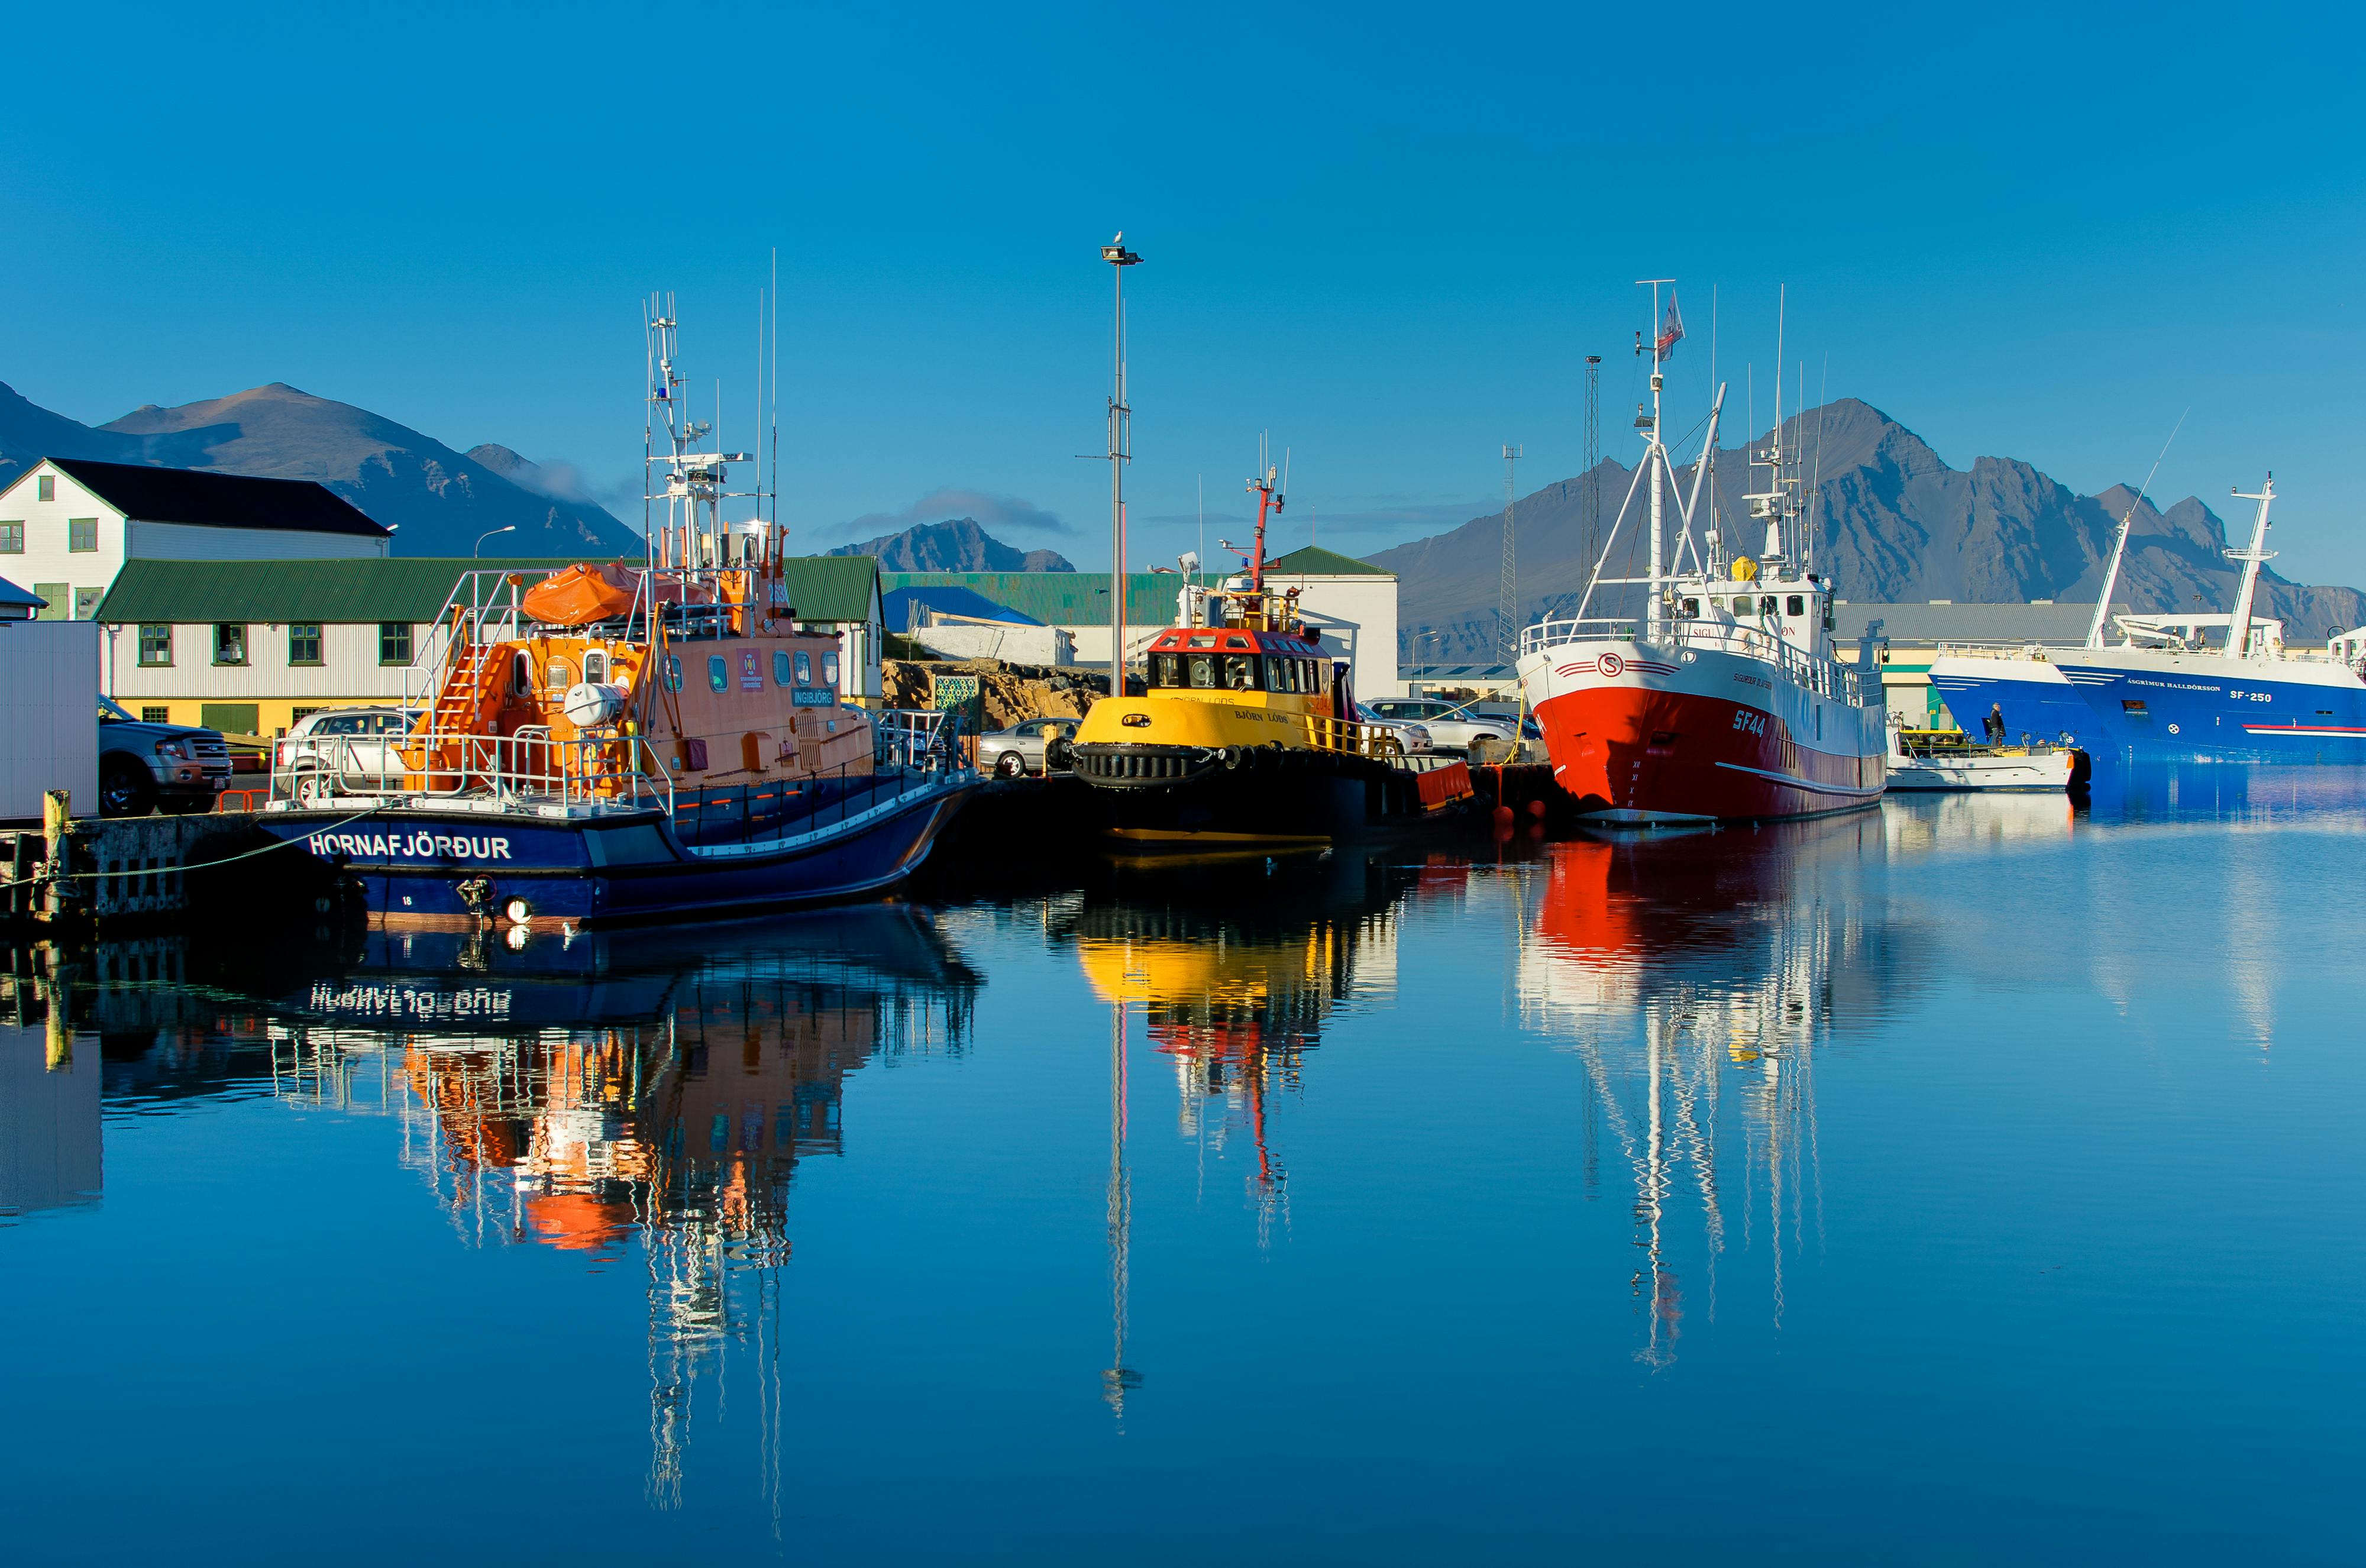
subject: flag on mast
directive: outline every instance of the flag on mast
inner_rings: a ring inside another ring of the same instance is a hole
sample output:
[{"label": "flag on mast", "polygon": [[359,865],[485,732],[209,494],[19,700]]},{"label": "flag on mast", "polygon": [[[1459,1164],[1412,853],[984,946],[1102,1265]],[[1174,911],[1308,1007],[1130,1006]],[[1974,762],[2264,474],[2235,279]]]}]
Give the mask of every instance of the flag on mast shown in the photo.
[{"label": "flag on mast", "polygon": [[1672,288],[1662,321],[1656,340],[1656,357],[1664,361],[1671,356],[1674,344],[1685,335],[1675,294]]}]

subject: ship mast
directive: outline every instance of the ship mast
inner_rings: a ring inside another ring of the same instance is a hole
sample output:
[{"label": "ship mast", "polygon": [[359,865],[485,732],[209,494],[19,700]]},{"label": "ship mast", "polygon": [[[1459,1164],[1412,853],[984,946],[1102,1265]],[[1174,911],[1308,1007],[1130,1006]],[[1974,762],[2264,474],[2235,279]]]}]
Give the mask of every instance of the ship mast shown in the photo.
[{"label": "ship mast", "polygon": [[1268,513],[1279,513],[1286,502],[1286,495],[1275,486],[1276,469],[1269,462],[1269,446],[1266,438],[1260,437],[1259,475],[1248,480],[1247,491],[1258,496],[1258,509],[1251,563],[1250,584],[1252,592],[1262,598],[1266,554],[1265,547]]},{"label": "ship mast", "polygon": [[2247,549],[2224,551],[2225,558],[2243,562],[2243,570],[2230,622],[2224,654],[2227,659],[2240,659],[2247,656],[2257,583],[2261,565],[2277,553],[2264,548],[2274,491],[2271,471],[2259,493],[2231,491],[2235,499],[2252,499],[2259,502],[2251,542]]},{"label": "ship mast", "polygon": [[[658,563],[685,569],[730,566],[727,527],[721,517],[721,501],[738,492],[727,491],[727,464],[753,460],[748,452],[694,451],[715,430],[711,423],[690,419],[682,404],[683,378],[678,373],[678,321],[672,294],[651,296],[646,321],[652,373],[648,399],[653,414],[645,427],[645,465],[649,470],[661,470],[662,488],[645,495],[645,503],[662,500],[666,509]],[[656,436],[661,427],[666,450],[658,452]]]},{"label": "ship mast", "polygon": [[[1648,443],[1645,457],[1649,491],[1649,558],[1644,641],[1658,642],[1664,615],[1663,593],[1664,513],[1662,491],[1668,479],[1662,438],[1662,404],[1663,380],[1661,341],[1662,332],[1658,288],[1673,279],[1636,280],[1652,288],[1651,339],[1651,368],[1650,379],[1651,403]],[[1642,334],[1638,333],[1638,355],[1643,351]]]}]

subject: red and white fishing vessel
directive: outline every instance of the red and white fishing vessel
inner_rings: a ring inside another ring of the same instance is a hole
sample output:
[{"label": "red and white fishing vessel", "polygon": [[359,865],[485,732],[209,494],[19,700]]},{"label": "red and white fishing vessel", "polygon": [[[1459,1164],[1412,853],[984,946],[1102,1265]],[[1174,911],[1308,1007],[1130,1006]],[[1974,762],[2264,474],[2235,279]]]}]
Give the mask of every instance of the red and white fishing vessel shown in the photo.
[{"label": "red and white fishing vessel", "polygon": [[[1517,670],[1524,695],[1540,726],[1557,782],[1594,819],[1627,823],[1679,823],[1800,817],[1859,807],[1877,801],[1886,784],[1884,702],[1870,637],[1843,662],[1833,649],[1831,583],[1815,573],[1796,440],[1786,451],[1779,403],[1769,446],[1749,462],[1770,475],[1766,488],[1745,496],[1752,521],[1765,526],[1762,555],[1726,557],[1717,525],[1714,480],[1698,543],[1694,525],[1713,466],[1724,388],[1718,387],[1702,450],[1683,496],[1662,434],[1662,363],[1683,333],[1673,291],[1662,318],[1655,281],[1651,402],[1636,420],[1647,446],[1574,618],[1545,621],[1521,633]],[[1647,493],[1649,569],[1640,578],[1603,575],[1641,491]],[[1640,618],[1586,618],[1598,591],[1641,588]]]}]

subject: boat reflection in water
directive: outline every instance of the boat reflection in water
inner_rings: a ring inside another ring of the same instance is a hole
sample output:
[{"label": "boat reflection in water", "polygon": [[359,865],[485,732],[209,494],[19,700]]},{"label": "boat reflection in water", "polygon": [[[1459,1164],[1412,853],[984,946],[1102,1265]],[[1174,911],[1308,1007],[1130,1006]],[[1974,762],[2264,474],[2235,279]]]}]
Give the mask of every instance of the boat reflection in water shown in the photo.
[{"label": "boat reflection in water", "polygon": [[1270,1117],[1276,1097],[1301,1093],[1305,1054],[1320,1045],[1324,1019],[1349,996],[1365,1002],[1394,990],[1396,903],[1414,881],[1413,872],[1327,851],[1275,858],[1257,853],[1171,862],[1124,886],[1122,902],[1054,904],[1053,940],[1073,942],[1087,985],[1110,1010],[1110,1156],[1107,1191],[1113,1346],[1111,1366],[1103,1373],[1104,1397],[1121,1425],[1128,1393],[1143,1382],[1125,1359],[1132,1220],[1128,1141],[1130,1115],[1129,1049],[1132,1018],[1140,1014],[1154,1049],[1171,1059],[1178,1092],[1177,1130],[1206,1159],[1225,1160],[1235,1138],[1246,1138],[1252,1153],[1244,1180],[1262,1247],[1278,1215],[1287,1226],[1288,1167],[1272,1145]]},{"label": "boat reflection in water", "polygon": [[648,1275],[651,1455],[648,1498],[658,1507],[680,1506],[693,1400],[728,1352],[752,1355],[761,1407],[762,1468],[777,1515],[781,1458],[780,1269],[791,1255],[787,1194],[799,1158],[839,1150],[843,1081],[877,1055],[963,1049],[977,982],[922,915],[884,905],[681,934],[537,936],[522,950],[446,933],[377,933],[362,966],[290,997],[271,1025],[272,1084],[283,1098],[387,1114],[400,1124],[400,1151],[471,1245],[539,1245],[617,1261],[637,1247]]},{"label": "boat reflection in water", "polygon": [[1834,1025],[1893,1001],[1915,966],[1899,949],[1911,931],[1880,909],[1877,874],[1887,852],[1883,814],[1858,814],[1734,831],[1549,845],[1516,964],[1523,1018],[1578,1056],[1586,1081],[1585,1154],[1588,1188],[1597,1184],[1604,1136],[1633,1184],[1635,1242],[1643,1258],[1630,1282],[1647,1326],[1636,1358],[1655,1368],[1673,1361],[1688,1303],[1680,1258],[1699,1269],[1713,1321],[1720,1261],[1729,1249],[1766,1250],[1773,1323],[1782,1324],[1785,1258],[1821,1219],[1816,1145],[1815,1050]]}]

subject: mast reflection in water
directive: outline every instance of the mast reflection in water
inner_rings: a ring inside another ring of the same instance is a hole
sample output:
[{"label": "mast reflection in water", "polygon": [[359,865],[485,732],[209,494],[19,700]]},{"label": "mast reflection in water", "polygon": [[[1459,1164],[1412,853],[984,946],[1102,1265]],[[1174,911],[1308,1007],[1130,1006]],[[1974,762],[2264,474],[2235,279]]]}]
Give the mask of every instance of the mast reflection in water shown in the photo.
[{"label": "mast reflection in water", "polygon": [[540,939],[516,953],[479,939],[430,934],[373,938],[365,967],[313,984],[270,1023],[273,1088],[287,1100],[382,1112],[400,1124],[400,1160],[419,1175],[471,1245],[542,1245],[614,1263],[637,1248],[647,1274],[651,1504],[680,1507],[696,1396],[711,1378],[720,1397],[727,1356],[741,1355],[756,1376],[764,1481],[777,1526],[782,1454],[781,1270],[791,1256],[787,1195],[799,1158],[841,1153],[843,1082],[875,1056],[964,1049],[977,981],[920,915],[884,907],[768,922],[762,931],[665,937]]},{"label": "mast reflection in water", "polygon": [[1894,991],[1911,966],[1899,962],[1900,922],[1867,898],[1867,867],[1887,850],[1883,816],[1863,813],[1748,830],[1553,844],[1527,891],[1516,983],[1525,1022],[1564,1042],[1584,1070],[1587,1189],[1596,1186],[1604,1130],[1633,1184],[1634,1245],[1642,1256],[1630,1282],[1647,1326],[1636,1359],[1656,1369],[1673,1360],[1687,1305],[1680,1257],[1696,1261],[1711,1322],[1715,1321],[1718,1264],[1729,1246],[1765,1250],[1772,1319],[1782,1325],[1785,1258],[1821,1226],[1814,1075],[1816,1047],[1854,1001]]}]

